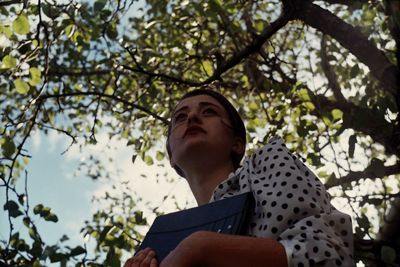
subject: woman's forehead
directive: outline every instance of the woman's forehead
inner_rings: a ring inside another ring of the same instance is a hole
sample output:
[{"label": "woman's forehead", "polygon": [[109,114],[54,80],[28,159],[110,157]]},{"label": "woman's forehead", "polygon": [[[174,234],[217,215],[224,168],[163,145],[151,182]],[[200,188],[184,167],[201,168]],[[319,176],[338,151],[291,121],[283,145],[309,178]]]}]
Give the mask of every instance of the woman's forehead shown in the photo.
[{"label": "woman's forehead", "polygon": [[208,95],[194,95],[196,96],[191,96],[184,99],[179,102],[174,111],[176,111],[185,107],[196,107],[200,105],[201,104],[205,105],[203,104],[209,103],[213,105],[217,106],[223,110],[225,110],[223,106],[214,98]]}]

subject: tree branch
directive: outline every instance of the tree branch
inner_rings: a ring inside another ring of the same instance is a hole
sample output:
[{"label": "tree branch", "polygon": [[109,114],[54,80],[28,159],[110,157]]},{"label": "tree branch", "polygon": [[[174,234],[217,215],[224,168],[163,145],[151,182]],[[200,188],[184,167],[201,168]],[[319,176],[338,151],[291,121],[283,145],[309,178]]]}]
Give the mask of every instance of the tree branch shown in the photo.
[{"label": "tree branch", "polygon": [[71,93],[51,94],[44,94],[38,97],[37,101],[42,101],[51,98],[59,98],[75,96],[94,96],[111,99],[112,100],[123,103],[125,105],[139,110],[144,112],[161,121],[166,125],[168,125],[169,121],[165,118],[160,116],[154,112],[147,108],[128,101],[114,95],[110,95],[100,92],[92,91],[88,91],[86,92],[75,92]]},{"label": "tree branch", "polygon": [[216,69],[213,75],[204,82],[205,85],[215,80],[221,79],[221,75],[228,70],[239,64],[242,60],[259,51],[264,43],[279,30],[285,26],[289,22],[292,17],[293,12],[290,8],[290,10],[286,9],[277,20],[276,20],[263,30],[263,32],[257,37],[248,45],[243,49],[239,51],[235,54],[222,65]]},{"label": "tree branch", "polygon": [[68,70],[64,70],[54,69],[50,68],[47,74],[47,76],[71,76],[75,77],[84,76],[98,76],[105,75],[111,73],[112,70],[107,69],[101,70],[88,70],[82,69]]},{"label": "tree branch", "polygon": [[[334,101],[323,95],[315,95],[308,89],[312,104],[317,108],[310,112],[317,117],[321,117],[321,114],[325,113],[329,113],[334,109],[340,109],[343,113],[343,124],[342,129],[349,128],[354,129],[354,130],[370,136],[374,142],[383,145],[386,151],[386,154],[391,155],[393,154],[400,155],[400,135],[395,133],[395,125],[385,120],[382,114],[373,109],[359,106],[349,101]],[[297,81],[296,80],[292,81],[287,79],[281,82],[272,81],[280,84],[279,86],[285,94],[294,86]],[[296,99],[292,99],[292,104],[295,105],[299,104]],[[261,83],[260,89],[268,90],[268,88],[264,88]]]},{"label": "tree branch", "polygon": [[25,2],[21,0],[10,0],[8,1],[4,1],[0,2],[0,6],[6,6],[14,4],[22,4]]},{"label": "tree branch", "polygon": [[332,111],[334,109],[340,109],[343,113],[343,128],[351,128],[362,133],[370,136],[374,142],[381,144],[385,149],[388,155],[394,154],[398,156],[400,155],[400,135],[395,132],[395,125],[389,122],[384,119],[384,114],[382,114],[377,110],[359,106],[351,102],[333,101],[322,95],[312,95],[311,98],[313,104],[318,108],[311,113],[319,117],[321,113]]},{"label": "tree branch", "polygon": [[379,81],[385,90],[396,97],[399,91],[400,75],[399,71],[385,56],[383,52],[376,48],[373,42],[369,40],[359,31],[336,16],[332,13],[318,6],[307,1],[296,1],[298,10],[295,14],[296,18],[324,33],[329,35],[340,43],[343,47],[347,49],[363,63],[368,66],[371,72]]},{"label": "tree branch", "polygon": [[[22,155],[22,151],[25,144],[36,123],[36,119],[41,108],[41,104],[40,102],[37,106],[30,119],[31,124],[29,125],[25,135],[23,136],[22,140],[18,146],[17,147],[15,155],[13,156],[11,160],[11,164],[9,167],[9,174],[7,180],[3,179],[5,183],[6,189],[6,204],[9,200],[9,197],[10,183],[12,183],[14,168],[16,166],[18,157]],[[11,216],[10,212],[8,212],[8,219],[10,227],[9,238],[6,246],[6,250],[9,248],[13,233],[14,228],[12,223]]]},{"label": "tree branch", "polygon": [[336,99],[337,100],[341,102],[347,102],[346,98],[342,95],[341,88],[337,80],[337,78],[336,74],[329,63],[328,59],[327,50],[326,39],[326,35],[322,35],[324,36],[321,39],[321,62],[322,68],[328,81],[329,87],[331,88]]},{"label": "tree branch", "polygon": [[370,0],[325,0],[323,1],[329,4],[339,4],[349,6],[353,4],[359,2],[357,3],[362,3],[364,4],[369,3]]},{"label": "tree branch", "polygon": [[392,165],[386,167],[379,170],[379,173],[371,167],[371,165],[367,167],[364,171],[351,172],[345,176],[341,177],[337,179],[332,179],[328,181],[325,185],[327,189],[332,187],[346,184],[350,184],[352,182],[357,181],[361,179],[367,178],[372,179],[382,178],[384,176],[394,175],[400,173],[400,165],[398,161],[397,164]]},{"label": "tree branch", "polygon": [[238,64],[244,59],[255,53],[259,52],[264,43],[280,29],[284,27],[288,23],[292,17],[292,10],[285,10],[280,17],[263,30],[263,32],[252,41],[252,42],[236,53],[223,64],[217,68],[211,77],[202,82],[196,82],[183,80],[179,78],[167,75],[150,72],[143,69],[140,65],[135,59],[131,52],[131,57],[135,62],[136,68],[124,65],[122,66],[123,68],[131,71],[145,74],[154,77],[162,78],[168,80],[184,84],[191,86],[199,86],[208,84],[216,80],[221,80],[221,75]]},{"label": "tree branch", "polygon": [[169,81],[187,85],[195,87],[196,86],[200,86],[206,83],[202,82],[198,82],[185,80],[180,78],[161,73],[157,73],[145,70],[145,69],[137,67],[133,67],[126,65],[122,65],[123,68],[130,71],[137,73],[141,73],[146,75],[152,78],[158,78]]},{"label": "tree branch", "polygon": [[69,132],[63,129],[43,124],[43,123],[38,122],[35,124],[39,127],[47,128],[48,129],[53,130],[66,135],[71,138],[71,142],[67,148],[62,152],[61,151],[61,155],[65,154],[72,146],[73,144],[77,143],[76,138],[76,136],[74,136]]}]

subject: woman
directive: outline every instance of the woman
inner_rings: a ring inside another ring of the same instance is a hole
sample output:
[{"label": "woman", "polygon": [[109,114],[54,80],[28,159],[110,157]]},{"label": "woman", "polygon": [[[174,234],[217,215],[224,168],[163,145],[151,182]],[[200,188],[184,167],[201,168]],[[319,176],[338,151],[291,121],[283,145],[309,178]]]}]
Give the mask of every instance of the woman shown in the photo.
[{"label": "woman", "polygon": [[186,178],[199,205],[251,191],[256,201],[256,206],[248,228],[248,236],[236,236],[204,231],[197,232],[184,239],[161,263],[157,262],[155,252],[148,248],[141,251],[126,262],[125,266],[177,267],[202,266],[278,266],[354,266],[352,255],[352,234],[351,219],[346,215],[336,210],[329,202],[329,197],[322,184],[314,174],[286,148],[281,139],[275,138],[244,160],[243,166],[239,166],[245,150],[245,128],[237,110],[221,95],[212,90],[200,89],[188,93],[183,97],[174,110],[168,130],[167,149],[172,167],[182,176]]}]

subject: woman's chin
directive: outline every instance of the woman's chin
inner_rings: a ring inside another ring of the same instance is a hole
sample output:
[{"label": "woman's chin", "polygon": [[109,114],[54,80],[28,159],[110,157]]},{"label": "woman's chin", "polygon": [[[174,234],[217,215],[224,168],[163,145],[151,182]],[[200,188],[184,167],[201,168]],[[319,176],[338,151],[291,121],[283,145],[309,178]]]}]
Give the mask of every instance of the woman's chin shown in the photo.
[{"label": "woman's chin", "polygon": [[189,159],[194,159],[199,158],[203,155],[209,155],[211,154],[213,150],[211,146],[206,140],[198,138],[191,138],[189,141],[189,139],[184,142],[180,148],[179,151],[180,152],[176,151],[180,156],[180,158]]},{"label": "woman's chin", "polygon": [[207,143],[207,141],[204,134],[194,134],[192,135],[188,135],[184,137],[182,144],[182,146],[187,146],[203,144],[203,145]]}]

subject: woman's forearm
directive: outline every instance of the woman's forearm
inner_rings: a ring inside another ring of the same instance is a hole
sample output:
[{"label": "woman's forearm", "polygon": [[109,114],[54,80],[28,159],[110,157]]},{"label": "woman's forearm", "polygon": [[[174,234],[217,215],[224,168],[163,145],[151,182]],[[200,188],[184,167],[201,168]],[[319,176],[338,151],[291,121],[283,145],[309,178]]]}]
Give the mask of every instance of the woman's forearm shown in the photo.
[{"label": "woman's forearm", "polygon": [[220,267],[249,266],[264,266],[287,267],[287,260],[285,250],[282,244],[275,240],[271,239],[229,235],[211,232],[201,231],[194,234],[184,241],[181,245],[185,245],[185,243],[195,251],[191,251],[195,266],[207,267],[216,266]]}]

